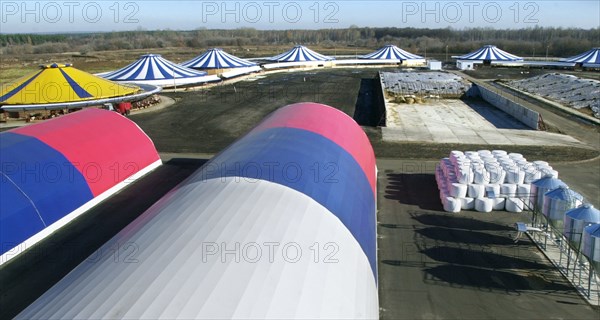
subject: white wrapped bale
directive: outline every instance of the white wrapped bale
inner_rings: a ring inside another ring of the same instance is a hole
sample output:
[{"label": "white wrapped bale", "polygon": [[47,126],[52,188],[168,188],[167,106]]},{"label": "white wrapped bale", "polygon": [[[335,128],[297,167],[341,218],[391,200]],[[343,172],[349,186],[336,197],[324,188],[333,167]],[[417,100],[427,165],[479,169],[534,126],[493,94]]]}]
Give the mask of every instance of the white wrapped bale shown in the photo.
[{"label": "white wrapped bale", "polygon": [[509,158],[510,158],[514,160],[525,159],[522,154],[518,153],[510,153],[508,154]]},{"label": "white wrapped bale", "polygon": [[492,153],[490,150],[478,150],[477,152],[480,157],[486,156],[490,155],[491,157]]},{"label": "white wrapped bale", "polygon": [[485,197],[492,198],[498,197],[500,194],[500,185],[498,184],[489,184],[485,185]]},{"label": "white wrapped bale", "polygon": [[504,198],[493,198],[495,199],[491,199],[493,204],[492,205],[492,209],[496,211],[500,211],[504,210],[505,206],[505,203],[506,199]]},{"label": "white wrapped bale", "polygon": [[491,164],[487,163],[485,167],[486,171],[487,171],[490,178],[489,179],[489,183],[495,184],[499,184],[504,183],[506,175],[506,173],[503,167],[498,164]]},{"label": "white wrapped bale", "polygon": [[475,210],[479,212],[491,212],[493,209],[493,200],[488,198],[479,198],[475,199]]},{"label": "white wrapped bale", "polygon": [[497,157],[502,156],[507,156],[507,152],[504,150],[492,150],[492,154]]},{"label": "white wrapped bale", "polygon": [[461,201],[458,199],[451,197],[446,197],[444,204],[444,210],[447,212],[452,212],[456,213],[460,212],[461,208]]},{"label": "white wrapped bale", "polygon": [[506,183],[519,184],[523,184],[525,176],[525,172],[519,168],[512,168],[506,171]]},{"label": "white wrapped bale", "polygon": [[465,165],[455,166],[455,174],[456,178],[459,183],[468,184],[473,182],[473,174],[470,165],[464,164]]},{"label": "white wrapped bale", "polygon": [[517,198],[508,198],[505,205],[506,211],[519,213],[523,211],[524,205],[521,199]]},{"label": "white wrapped bale", "polygon": [[542,176],[542,172],[540,171],[535,167],[528,167],[524,169],[525,174],[524,178],[524,182],[525,184],[529,184],[536,180],[540,179]]},{"label": "white wrapped bale", "polygon": [[558,171],[551,169],[542,169],[541,172],[541,176],[542,178],[549,177],[553,178],[558,179]]},{"label": "white wrapped bale", "polygon": [[490,182],[490,176],[486,170],[482,168],[477,168],[473,170],[473,183],[478,184],[489,184]]},{"label": "white wrapped bale", "polygon": [[549,163],[545,161],[537,160],[532,162],[534,163],[533,164],[539,167],[540,166],[549,166]]},{"label": "white wrapped bale", "polygon": [[500,190],[500,194],[503,196],[508,196],[513,197],[516,195],[517,191],[517,184],[505,183],[506,184],[501,184]]},{"label": "white wrapped bale", "polygon": [[448,185],[449,189],[448,192],[451,197],[459,198],[463,198],[467,196],[468,186],[465,184],[457,183],[453,183]]},{"label": "white wrapped bale", "polygon": [[523,200],[527,207],[533,207],[533,204],[531,200],[531,191],[532,185],[530,184],[521,184],[517,186],[517,197]]},{"label": "white wrapped bale", "polygon": [[470,197],[463,197],[465,198],[460,198],[461,204],[461,209],[464,210],[473,210],[475,206],[475,199]]},{"label": "white wrapped bale", "polygon": [[485,186],[481,184],[469,184],[468,187],[468,197],[475,198],[481,198],[485,196]]}]

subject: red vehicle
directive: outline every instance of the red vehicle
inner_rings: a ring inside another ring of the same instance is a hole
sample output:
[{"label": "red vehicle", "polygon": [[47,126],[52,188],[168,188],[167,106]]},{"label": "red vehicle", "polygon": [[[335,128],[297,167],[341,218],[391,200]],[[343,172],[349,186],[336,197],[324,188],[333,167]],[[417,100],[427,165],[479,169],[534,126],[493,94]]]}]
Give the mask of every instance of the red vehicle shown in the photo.
[{"label": "red vehicle", "polygon": [[123,115],[129,115],[131,110],[132,106],[131,102],[121,102],[117,104],[117,107],[115,111],[116,111]]}]

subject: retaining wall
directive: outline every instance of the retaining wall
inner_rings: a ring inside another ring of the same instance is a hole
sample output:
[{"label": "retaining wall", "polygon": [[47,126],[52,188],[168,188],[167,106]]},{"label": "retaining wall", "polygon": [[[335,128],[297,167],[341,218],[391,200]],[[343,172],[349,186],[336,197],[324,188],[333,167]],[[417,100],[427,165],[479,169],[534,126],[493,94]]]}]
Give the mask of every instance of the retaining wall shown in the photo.
[{"label": "retaining wall", "polygon": [[539,120],[540,116],[538,112],[532,110],[524,106],[485,87],[474,84],[478,88],[480,96],[489,103],[515,118],[530,128],[537,130],[539,127]]}]

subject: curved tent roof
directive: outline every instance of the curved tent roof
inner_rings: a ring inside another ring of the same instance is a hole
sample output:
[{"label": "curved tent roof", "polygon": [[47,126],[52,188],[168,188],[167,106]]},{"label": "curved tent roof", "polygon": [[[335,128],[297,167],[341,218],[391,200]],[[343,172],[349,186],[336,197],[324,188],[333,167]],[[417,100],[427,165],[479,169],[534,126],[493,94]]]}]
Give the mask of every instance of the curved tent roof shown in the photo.
[{"label": "curved tent roof", "polygon": [[221,49],[217,48],[213,48],[208,50],[201,55],[191,60],[181,63],[181,65],[188,68],[199,69],[216,69],[237,68],[257,66],[257,64],[237,57],[227,53]]},{"label": "curved tent roof", "polygon": [[322,61],[330,61],[335,59],[333,57],[325,56],[314,51],[306,47],[301,45],[297,45],[290,50],[281,54],[266,59],[271,61],[286,62],[299,62]]},{"label": "curved tent roof", "polygon": [[[135,123],[115,112],[93,108],[76,112],[43,122],[0,133],[0,161],[2,165],[2,178],[0,182],[0,240],[2,244],[0,264],[13,257],[22,247],[27,248],[73,219],[139,176],[160,165],[161,161],[152,141]],[[115,163],[123,167],[115,176]],[[37,169],[37,176],[32,176]]]},{"label": "curved tent roof", "polygon": [[13,83],[3,87],[0,91],[0,105],[37,105],[89,101],[131,95],[141,91],[140,87],[129,85],[119,84],[74,68],[71,64],[55,64],[41,66],[41,70],[23,77]]},{"label": "curved tent roof", "polygon": [[567,62],[581,63],[592,64],[600,64],[600,47],[597,47],[580,54],[568,58],[562,59],[560,60]]},{"label": "curved tent roof", "polygon": [[157,54],[147,54],[141,56],[138,60],[125,67],[118,70],[107,73],[101,75],[101,77],[115,81],[144,84],[149,84],[163,86],[167,87],[193,84],[211,81],[220,80],[217,76],[207,76],[206,72],[195,70],[181,66],[163,58]]},{"label": "curved tent roof", "polygon": [[[24,318],[214,318],[311,318],[377,318],[379,314],[377,286],[375,187],[376,171],[374,154],[367,137],[353,119],[337,109],[314,103],[301,103],[281,108],[272,114],[257,127],[211,160],[134,221],[98,251],[105,253],[94,263],[82,263],[19,315]],[[135,264],[114,263],[106,248],[115,243],[135,243],[139,249]]]},{"label": "curved tent roof", "polygon": [[477,50],[462,56],[457,57],[458,60],[478,60],[501,61],[519,61],[524,59],[522,58],[504,51],[500,49],[493,45],[486,45],[481,48]]},{"label": "curved tent roof", "polygon": [[360,59],[386,60],[407,60],[420,59],[424,59],[423,57],[413,54],[401,49],[394,45],[386,45],[376,51],[366,55],[361,56]]}]

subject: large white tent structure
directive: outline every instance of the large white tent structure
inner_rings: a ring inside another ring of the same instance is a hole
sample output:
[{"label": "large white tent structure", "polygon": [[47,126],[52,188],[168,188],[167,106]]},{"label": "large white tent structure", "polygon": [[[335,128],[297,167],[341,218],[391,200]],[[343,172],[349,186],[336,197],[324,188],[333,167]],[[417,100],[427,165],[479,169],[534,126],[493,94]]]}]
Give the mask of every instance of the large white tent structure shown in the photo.
[{"label": "large white tent structure", "polygon": [[[314,103],[301,103],[278,109],[254,129],[218,155],[161,199],[93,254],[94,262],[84,261],[16,317],[26,319],[47,318],[215,319],[375,319],[379,316],[376,230],[376,162],[368,137],[352,118],[337,109]],[[136,252],[134,263],[115,263],[113,254],[125,255],[132,248],[123,244],[135,244]],[[333,165],[322,169],[328,173],[308,174],[315,163]]]},{"label": "large white tent structure", "polygon": [[581,64],[585,67],[600,67],[600,47],[596,47],[598,48],[593,48],[583,53],[567,58],[561,60],[561,61],[574,63]]},{"label": "large white tent structure", "polygon": [[361,56],[360,59],[385,60],[407,60],[424,59],[423,57],[406,51],[394,45],[385,45],[385,46],[373,52],[366,55]]},{"label": "large white tent structure", "polygon": [[316,52],[302,45],[297,45],[288,51],[272,57],[267,58],[266,60],[277,63],[266,64],[262,66],[266,69],[305,66],[323,66],[327,64],[331,64],[331,61],[336,60],[332,57],[326,56]]},{"label": "large white tent structure", "polygon": [[457,59],[462,60],[469,60],[492,61],[519,61],[523,60],[523,58],[509,53],[500,49],[493,45],[485,45],[479,49],[468,54],[457,57]]},{"label": "large white tent structure", "polygon": [[182,63],[181,65],[188,68],[196,69],[206,71],[210,74],[220,74],[225,78],[230,78],[234,76],[260,71],[262,69],[256,63],[234,56],[226,52],[219,48],[214,48],[208,50],[204,53],[188,61]]},{"label": "large white tent structure", "polygon": [[475,64],[510,64],[516,62],[522,62],[523,58],[509,53],[500,49],[493,45],[485,45],[479,49],[467,54],[460,56],[452,57],[457,59],[457,67],[462,70],[473,69]]},{"label": "large white tent structure", "polygon": [[113,81],[140,84],[147,84],[165,87],[171,87],[192,85],[215,81],[220,81],[220,78],[214,75],[209,75],[205,72],[195,70],[181,66],[163,58],[160,54],[147,54],[141,56],[138,60],[125,67],[115,71],[99,74],[102,77]]}]

